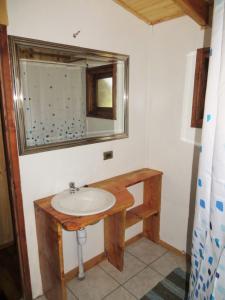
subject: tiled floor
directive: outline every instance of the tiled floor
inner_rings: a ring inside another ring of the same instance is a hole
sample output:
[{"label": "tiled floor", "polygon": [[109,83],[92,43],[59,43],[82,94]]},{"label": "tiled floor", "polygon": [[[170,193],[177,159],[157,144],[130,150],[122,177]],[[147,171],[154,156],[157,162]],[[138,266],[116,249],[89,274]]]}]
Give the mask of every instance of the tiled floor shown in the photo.
[{"label": "tiled floor", "polygon": [[[161,280],[177,267],[179,267],[185,270],[187,267],[185,259],[183,256],[178,256],[162,247],[144,238],[143,238],[126,248],[125,257],[124,271],[120,272],[105,260],[97,266],[86,272],[86,278],[82,281],[78,281],[76,278],[70,281],[67,286],[68,300],[73,300],[77,299],[82,300],[98,300],[102,299],[109,300],[132,300],[139,299],[143,296]],[[42,297],[37,300],[45,300],[45,297]]]}]

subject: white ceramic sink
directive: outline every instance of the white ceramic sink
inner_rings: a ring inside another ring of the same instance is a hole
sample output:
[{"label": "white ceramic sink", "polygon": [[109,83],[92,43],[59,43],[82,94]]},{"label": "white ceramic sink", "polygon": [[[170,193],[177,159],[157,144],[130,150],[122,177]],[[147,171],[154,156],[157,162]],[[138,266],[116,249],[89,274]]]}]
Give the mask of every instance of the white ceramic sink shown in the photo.
[{"label": "white ceramic sink", "polygon": [[70,194],[70,190],[66,190],[54,196],[51,202],[52,207],[56,210],[62,213],[75,216],[80,216],[93,215],[98,213],[103,212],[111,208],[115,204],[116,200],[115,196],[111,193],[102,189],[96,188],[80,188],[80,190]]}]

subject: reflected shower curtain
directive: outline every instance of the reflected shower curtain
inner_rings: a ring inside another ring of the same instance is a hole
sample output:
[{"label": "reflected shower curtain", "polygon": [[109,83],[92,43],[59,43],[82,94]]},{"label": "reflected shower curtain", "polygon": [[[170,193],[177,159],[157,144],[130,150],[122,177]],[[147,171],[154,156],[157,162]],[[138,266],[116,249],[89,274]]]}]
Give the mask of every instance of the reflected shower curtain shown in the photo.
[{"label": "reflected shower curtain", "polygon": [[86,87],[85,85],[86,65],[69,65],[60,63],[52,62],[31,61],[26,59],[20,59],[20,67],[23,97],[24,120],[26,131],[26,144],[29,146],[34,146],[70,140],[79,139],[86,136]]},{"label": "reflected shower curtain", "polygon": [[192,262],[192,269],[190,281],[189,299],[210,300],[220,300],[225,299],[225,0],[215,0],[214,7],[214,11],[212,41],[212,55],[210,61],[208,84],[207,90],[203,131],[199,170],[197,197],[194,228],[193,235]]}]

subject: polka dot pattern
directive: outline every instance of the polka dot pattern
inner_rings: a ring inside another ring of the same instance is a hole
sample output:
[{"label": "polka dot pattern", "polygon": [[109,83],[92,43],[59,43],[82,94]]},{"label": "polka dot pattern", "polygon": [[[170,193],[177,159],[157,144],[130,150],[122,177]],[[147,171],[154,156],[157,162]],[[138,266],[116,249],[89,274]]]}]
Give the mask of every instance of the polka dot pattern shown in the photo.
[{"label": "polka dot pattern", "polygon": [[206,96],[203,128],[202,135],[202,144],[200,150],[200,154],[199,171],[197,183],[197,196],[192,245],[192,267],[190,279],[189,300],[225,300],[225,198],[225,106],[225,55],[225,0],[214,0],[214,11],[212,39],[212,55],[210,58],[210,62],[208,78],[208,84]]},{"label": "polka dot pattern", "polygon": [[[55,64],[25,61],[20,61],[20,68],[22,76],[23,105],[26,133],[26,142],[27,146],[36,146],[82,138],[86,136],[86,113],[85,94],[85,68],[79,67],[67,66],[60,64]],[[77,88],[78,86],[82,86],[82,88]]]}]

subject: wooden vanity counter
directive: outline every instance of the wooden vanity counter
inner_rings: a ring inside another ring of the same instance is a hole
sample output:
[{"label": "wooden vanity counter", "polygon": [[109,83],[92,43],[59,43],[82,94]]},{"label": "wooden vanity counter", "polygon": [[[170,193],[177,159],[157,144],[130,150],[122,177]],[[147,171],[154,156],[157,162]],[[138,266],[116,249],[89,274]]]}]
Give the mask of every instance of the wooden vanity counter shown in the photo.
[{"label": "wooden vanity counter", "polygon": [[[131,172],[89,185],[89,187],[96,187],[104,189],[114,194],[116,201],[115,205],[110,209],[102,213],[90,216],[77,217],[64,214],[58,212],[52,208],[51,203],[53,196],[38,200],[34,202],[35,209],[39,254],[43,288],[46,297],[50,300],[67,300],[66,293],[62,241],[62,228],[69,231],[75,231],[104,219],[104,233],[105,255],[110,263],[122,272],[123,265],[125,242],[125,229],[143,220],[143,234],[150,239],[157,242],[159,238],[161,184],[162,172],[149,169],[141,169],[136,171]],[[144,181],[144,195],[143,204],[126,211],[134,204],[134,198],[126,188]]]}]

